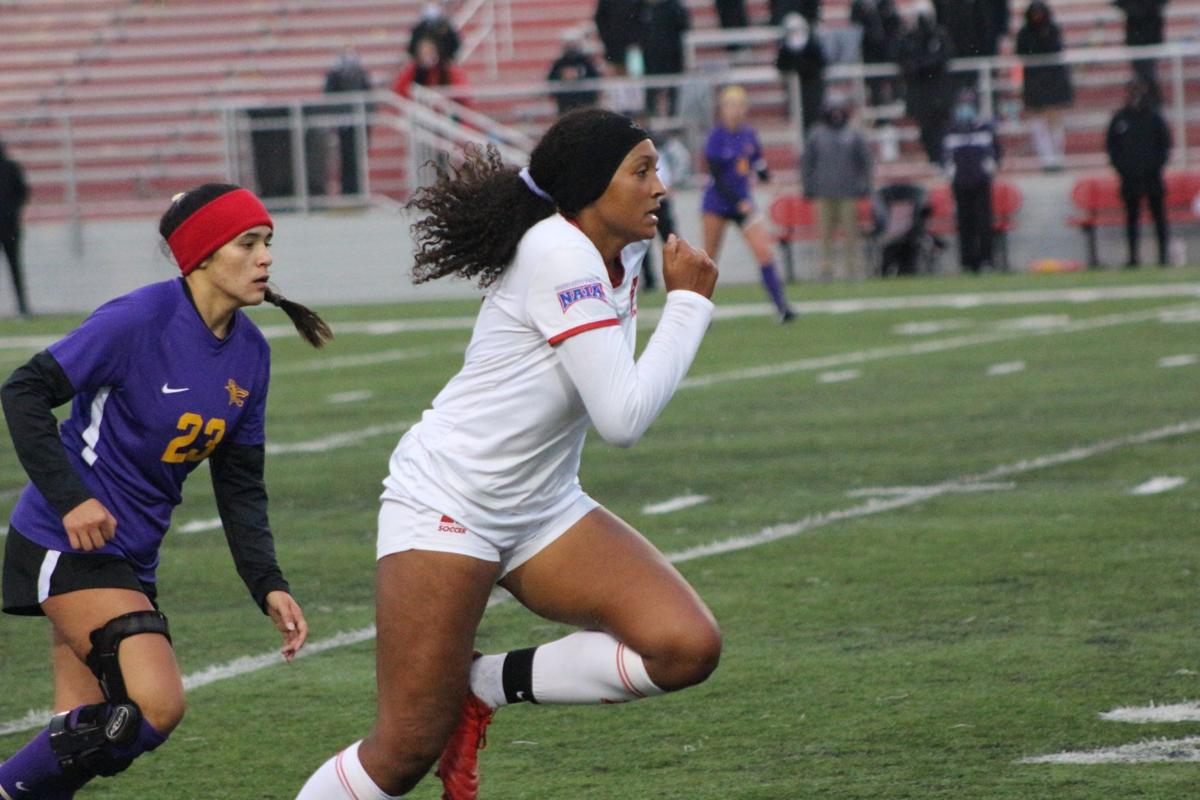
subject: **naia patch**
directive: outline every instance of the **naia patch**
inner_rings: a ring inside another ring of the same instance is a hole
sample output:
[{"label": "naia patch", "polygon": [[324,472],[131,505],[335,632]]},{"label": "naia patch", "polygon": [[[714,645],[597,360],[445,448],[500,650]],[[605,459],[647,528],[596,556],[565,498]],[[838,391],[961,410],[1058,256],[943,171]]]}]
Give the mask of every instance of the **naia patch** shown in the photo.
[{"label": "naia patch", "polygon": [[603,284],[598,281],[586,280],[560,286],[555,289],[562,312],[566,313],[571,306],[582,300],[591,298],[605,300],[605,294]]}]

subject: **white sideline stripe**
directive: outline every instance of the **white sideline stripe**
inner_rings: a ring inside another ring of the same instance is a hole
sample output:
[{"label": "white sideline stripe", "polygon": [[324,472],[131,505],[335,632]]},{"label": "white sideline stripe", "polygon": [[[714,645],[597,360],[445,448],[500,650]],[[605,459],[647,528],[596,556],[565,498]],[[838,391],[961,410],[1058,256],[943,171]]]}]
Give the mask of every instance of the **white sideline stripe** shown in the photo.
[{"label": "white sideline stripe", "polygon": [[1021,759],[1018,763],[1027,764],[1067,764],[1084,765],[1118,763],[1128,764],[1166,762],[1200,762],[1200,735],[1172,740],[1153,740],[1115,747],[1097,749],[1089,751],[1067,752]]},{"label": "white sideline stripe", "polygon": [[817,382],[823,384],[837,383],[851,381],[861,377],[861,370],[855,369],[849,370],[821,372],[817,377]]},{"label": "white sideline stripe", "polygon": [[353,390],[344,392],[331,394],[326,397],[326,402],[332,404],[345,404],[359,402],[371,399],[376,395],[372,390]]},{"label": "white sideline stripe", "polygon": [[1167,492],[1179,487],[1186,483],[1186,478],[1178,476],[1159,476],[1151,479],[1133,488],[1130,493],[1137,496],[1152,495]]},{"label": "white sideline stripe", "polygon": [[1144,707],[1122,707],[1098,714],[1101,720],[1114,721],[1140,724],[1151,723],[1167,723],[1200,721],[1200,702],[1196,701],[1166,705],[1152,705]]},{"label": "white sideline stripe", "polygon": [[210,519],[198,520],[193,520],[182,525],[177,529],[178,533],[185,534],[189,534],[198,533],[221,528],[223,523],[219,517]]},{"label": "white sideline stripe", "polygon": [[986,375],[990,377],[1012,374],[1022,371],[1026,369],[1026,362],[1022,361],[1013,361],[1011,362],[1005,362],[992,365],[986,370]]},{"label": "white sideline stripe", "polygon": [[[845,494],[849,497],[862,497],[903,495],[921,491],[924,487],[911,487],[898,486],[894,487],[869,487],[850,491]],[[982,482],[961,486],[951,490],[960,493],[985,492],[1014,490],[1017,486],[1016,482]]]},{"label": "white sideline stripe", "polygon": [[[841,521],[863,517],[913,505],[977,484],[992,483],[1000,478],[1082,460],[1121,448],[1200,432],[1200,419],[1135,434],[1101,441],[1096,443],[1000,466],[982,473],[964,476],[928,486],[912,487],[912,492],[887,500],[873,499],[856,507],[811,515],[797,522],[768,527],[754,534],[732,538],[683,550],[666,556],[673,563],[681,563],[709,556],[739,551],[800,534]],[[274,651],[256,656],[246,656],[224,664],[213,666],[184,678],[185,688],[195,688],[263,669],[279,662],[279,654]],[[297,657],[305,657],[372,638],[375,632],[374,626],[371,626],[307,644]],[[35,729],[44,725],[51,711],[30,711],[21,718],[0,723],[0,736]],[[488,608],[504,602],[511,596],[499,589],[489,600]]]},{"label": "white sideline stripe", "polygon": [[1089,331],[1120,325],[1141,323],[1158,319],[1170,308],[1158,308],[1138,312],[1108,315],[1076,321],[1055,328],[1019,329],[1007,329],[902,345],[890,346],[781,363],[715,373],[687,378],[680,383],[680,388],[698,388],[727,382],[780,376],[802,371],[823,370],[881,360],[943,352],[978,345],[989,344],[1021,338]]},{"label": "white sideline stripe", "polygon": [[[1025,290],[1001,292],[924,295],[801,302],[792,304],[801,313],[843,314],[870,311],[927,308],[954,308],[963,309],[1031,303],[1090,303],[1114,300],[1122,300],[1200,297],[1200,283],[1184,283],[1065,289]],[[334,334],[351,334],[384,335],[397,333],[470,329],[475,324],[475,316],[333,323]],[[62,338],[64,333],[49,335],[0,337],[0,348],[37,351]],[[774,311],[765,303],[719,305],[715,311],[718,318],[774,315]],[[295,336],[295,329],[290,324],[259,326],[267,338]],[[1200,309],[1185,309],[1173,313],[1168,322],[1194,322],[1200,320]],[[646,308],[642,313],[644,321],[657,318],[659,310]]]},{"label": "white sideline stripe", "polygon": [[394,349],[372,353],[309,359],[304,361],[272,368],[272,375],[328,371],[334,371],[349,368],[413,360],[430,356],[465,351],[465,345],[450,347],[423,347]]},{"label": "white sideline stripe", "polygon": [[1158,366],[1164,368],[1172,368],[1193,365],[1200,362],[1200,357],[1194,354],[1182,354],[1180,355],[1170,356],[1161,358],[1158,362]]},{"label": "white sideline stripe", "polygon": [[644,506],[641,513],[648,515],[655,515],[669,513],[700,505],[708,501],[709,497],[705,495],[690,494],[672,498],[668,500]]},{"label": "white sideline stripe", "polygon": [[312,440],[283,444],[268,443],[264,449],[268,455],[327,452],[331,450],[354,445],[364,440],[387,434],[396,434],[406,430],[413,424],[409,422],[397,422],[372,426],[363,429],[333,434]]}]

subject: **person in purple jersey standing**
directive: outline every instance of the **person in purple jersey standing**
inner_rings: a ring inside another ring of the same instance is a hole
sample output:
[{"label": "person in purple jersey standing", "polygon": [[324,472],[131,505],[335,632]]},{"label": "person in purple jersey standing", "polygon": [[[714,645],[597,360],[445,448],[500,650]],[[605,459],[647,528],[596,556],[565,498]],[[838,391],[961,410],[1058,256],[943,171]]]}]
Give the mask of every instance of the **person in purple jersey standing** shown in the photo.
[{"label": "person in purple jersey standing", "polygon": [[[16,370],[0,390],[0,398],[18,456],[30,479],[14,508],[6,541],[2,591],[4,613],[47,616],[51,624],[56,716],[34,739],[0,765],[0,799],[68,799],[93,777],[118,774],[140,755],[159,747],[181,720],[186,705],[165,614],[155,604],[158,551],[187,475],[208,459],[218,508],[237,570],[254,599],[283,635],[282,653],[289,661],[306,641],[308,624],[277,564],[263,483],[264,422],[269,376],[269,348],[261,332],[240,309],[269,301],[284,309],[307,341],[320,347],[332,334],[317,314],[278,295],[268,284],[273,223],[257,196],[228,184],[207,184],[177,196],[160,221],[160,230],[184,277],[146,286],[102,305],[76,329]],[[73,400],[71,413],[59,432],[52,408]]]},{"label": "person in purple jersey standing", "polygon": [[771,238],[761,214],[756,208],[751,195],[750,175],[753,170],[763,182],[769,181],[769,173],[756,132],[747,124],[748,100],[745,90],[738,86],[728,86],[720,93],[718,109],[719,124],[710,132],[705,151],[711,177],[702,199],[702,219],[705,250],[715,261],[718,256],[727,222],[732,221],[738,225],[759,266],[762,282],[776,308],[781,322],[790,322],[795,316],[787,301],[773,262]]}]

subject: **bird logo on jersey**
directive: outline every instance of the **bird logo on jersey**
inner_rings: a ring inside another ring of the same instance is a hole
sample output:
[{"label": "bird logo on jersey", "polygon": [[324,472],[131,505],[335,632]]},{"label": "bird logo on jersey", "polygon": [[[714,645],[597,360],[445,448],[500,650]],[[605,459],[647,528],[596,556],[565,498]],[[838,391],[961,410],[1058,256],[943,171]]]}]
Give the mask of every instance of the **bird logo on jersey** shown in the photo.
[{"label": "bird logo on jersey", "polygon": [[249,391],[240,387],[232,377],[227,382],[224,388],[229,392],[229,405],[235,405],[239,407],[243,407],[245,398],[249,396]]}]

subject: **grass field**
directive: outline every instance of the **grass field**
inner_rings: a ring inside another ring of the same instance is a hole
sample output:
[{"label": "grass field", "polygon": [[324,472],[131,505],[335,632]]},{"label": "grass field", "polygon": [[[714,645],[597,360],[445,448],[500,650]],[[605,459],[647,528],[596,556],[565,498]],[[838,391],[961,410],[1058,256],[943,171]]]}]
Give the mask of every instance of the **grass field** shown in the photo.
[{"label": "grass field", "polygon": [[[1132,724],[1101,719],[1109,710],[1200,700],[1196,599],[1200,584],[1200,268],[1157,272],[929,279],[850,286],[793,287],[812,310],[788,327],[774,323],[754,286],[720,290],[721,309],[685,386],[636,448],[617,451],[593,436],[584,455],[584,488],[671,553],[720,619],[727,639],[722,664],[708,683],[677,695],[612,708],[513,707],[498,714],[482,758],[484,799],[677,798],[690,800],[836,798],[1070,799],[1195,797],[1200,715],[1193,706],[1189,721]],[[269,655],[278,638],[248,599],[226,553],[205,473],[196,473],[163,551],[160,600],[171,621],[182,669],[192,678],[189,715],[167,745],[116,779],[97,781],[79,795],[88,798],[291,798],[310,772],[336,749],[366,733],[373,716],[372,565],[376,499],[394,441],[459,365],[475,302],[327,309],[341,336],[319,355],[288,335],[273,340],[275,373],[270,397],[268,480],[279,555],[322,651],[286,666]],[[15,721],[51,704],[44,622],[5,617],[0,625],[0,754],[9,755],[33,733]],[[563,633],[511,602],[498,602],[485,617],[477,645],[486,652],[534,644]],[[1103,764],[1021,763],[1031,757],[1161,740],[1173,740],[1169,762]],[[0,369],[7,374],[39,345],[22,337],[61,334],[75,319],[0,322]],[[6,517],[24,478],[6,434],[0,437],[0,510]],[[686,495],[704,495],[705,503],[653,515],[644,507]],[[662,295],[642,298],[643,323],[651,322]],[[438,798],[441,786],[431,778],[410,796]],[[1156,494],[1132,492],[1155,477],[1160,480]],[[275,326],[283,316],[263,311],[259,323]]]}]

